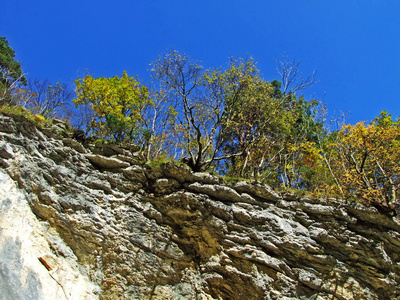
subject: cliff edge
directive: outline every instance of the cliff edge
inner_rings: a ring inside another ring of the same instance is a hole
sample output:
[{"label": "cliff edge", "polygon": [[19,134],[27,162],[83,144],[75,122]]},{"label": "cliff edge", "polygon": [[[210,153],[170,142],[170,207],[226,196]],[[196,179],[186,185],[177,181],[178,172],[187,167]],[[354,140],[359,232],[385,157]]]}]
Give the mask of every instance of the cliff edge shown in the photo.
[{"label": "cliff edge", "polygon": [[100,143],[84,146],[65,133],[68,125],[60,121],[54,121],[52,125],[38,126],[21,116],[0,115],[0,299],[358,299],[393,299],[400,297],[400,222],[398,218],[380,213],[375,208],[336,199],[318,199],[277,193],[264,184],[241,181],[234,184],[225,184],[221,178],[203,173],[192,173],[186,168],[171,164],[147,165],[136,149]]}]

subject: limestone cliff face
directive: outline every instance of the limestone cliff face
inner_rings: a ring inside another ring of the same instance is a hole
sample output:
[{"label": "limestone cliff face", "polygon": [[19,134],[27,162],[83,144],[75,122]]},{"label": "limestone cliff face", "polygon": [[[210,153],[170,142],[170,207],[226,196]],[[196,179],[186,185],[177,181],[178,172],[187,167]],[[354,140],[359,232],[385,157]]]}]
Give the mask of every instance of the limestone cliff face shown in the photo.
[{"label": "limestone cliff face", "polygon": [[312,199],[278,194],[263,184],[242,182],[232,185],[225,184],[217,177],[166,164],[154,167],[143,164],[140,155],[129,149],[100,144],[84,147],[72,138],[62,137],[60,133],[66,127],[60,121],[51,127],[39,128],[21,117],[0,116],[0,299],[315,299],[394,299],[400,296],[400,223],[398,219],[379,213],[373,208],[334,199]]}]

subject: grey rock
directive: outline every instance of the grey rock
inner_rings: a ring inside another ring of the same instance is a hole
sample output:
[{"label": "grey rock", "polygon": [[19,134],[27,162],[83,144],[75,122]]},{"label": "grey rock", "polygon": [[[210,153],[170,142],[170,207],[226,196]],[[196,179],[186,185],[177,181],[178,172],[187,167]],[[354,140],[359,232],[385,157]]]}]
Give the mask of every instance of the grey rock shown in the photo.
[{"label": "grey rock", "polygon": [[64,138],[63,141],[63,143],[65,146],[73,148],[75,150],[80,153],[87,153],[87,151],[82,144],[71,138]]},{"label": "grey rock", "polygon": [[196,182],[206,184],[217,184],[221,183],[221,181],[217,176],[206,173],[202,173],[198,172],[196,173],[192,173],[190,177],[190,181],[192,182]]},{"label": "grey rock", "polygon": [[14,152],[10,144],[5,142],[6,141],[0,141],[0,157],[7,159],[13,158],[14,156]]},{"label": "grey rock", "polygon": [[156,193],[161,194],[166,194],[171,193],[179,187],[180,185],[177,181],[173,179],[161,178],[159,179],[157,179],[154,185],[154,189]]},{"label": "grey rock", "polygon": [[[374,208],[335,199],[302,198],[294,195],[277,193],[265,184],[241,182],[227,186],[216,176],[203,173],[193,173],[186,167],[179,167],[171,163],[154,166],[143,164],[143,158],[135,150],[112,145],[81,146],[57,135],[47,135],[23,118],[0,115],[0,169],[8,185],[1,184],[0,217],[0,298],[43,299],[68,298],[64,291],[72,290],[69,283],[76,274],[81,281],[72,289],[84,299],[173,299],[400,299],[400,222],[398,218],[383,214]],[[30,224],[37,222],[30,238],[37,243],[29,249],[35,251],[45,244],[51,246],[42,256],[50,266],[57,260],[71,274],[54,272],[61,285],[50,285],[43,280],[49,273],[42,264],[26,266],[21,245],[29,238],[16,238],[25,230],[13,231],[1,222],[6,218],[14,220],[13,226],[26,223],[27,210],[15,209],[15,203],[24,204],[31,214]],[[11,183],[18,187],[20,192],[17,200],[9,199],[6,187]],[[15,212],[22,218],[17,220],[12,217]]]},{"label": "grey rock", "polygon": [[271,201],[275,201],[282,198],[281,197],[281,196],[276,193],[272,188],[264,184],[257,182],[255,182],[251,184],[245,181],[239,181],[232,187],[237,191],[242,193],[244,192],[252,196],[261,200]]},{"label": "grey rock", "polygon": [[216,199],[226,202],[240,202],[242,199],[238,193],[233,189],[226,186],[221,185],[203,184],[196,182],[191,184],[187,187],[189,191],[194,191],[194,192],[206,194]]},{"label": "grey rock", "polygon": [[124,150],[119,146],[115,144],[108,144],[104,143],[101,141],[97,142],[96,142],[94,146],[91,147],[92,152],[95,154],[108,157],[116,155],[120,155],[124,153]]},{"label": "grey rock", "polygon": [[101,155],[87,154],[85,156],[92,164],[101,168],[110,169],[126,168],[130,166],[131,165],[127,162],[122,161],[116,158],[110,157],[106,157]]},{"label": "grey rock", "polygon": [[0,132],[5,133],[15,133],[16,131],[16,125],[14,119],[8,116],[4,115],[0,115]]},{"label": "grey rock", "polygon": [[134,165],[135,166],[130,166],[126,168],[122,169],[122,171],[125,177],[130,180],[135,181],[142,183],[144,183],[148,180],[144,171],[140,166]]}]

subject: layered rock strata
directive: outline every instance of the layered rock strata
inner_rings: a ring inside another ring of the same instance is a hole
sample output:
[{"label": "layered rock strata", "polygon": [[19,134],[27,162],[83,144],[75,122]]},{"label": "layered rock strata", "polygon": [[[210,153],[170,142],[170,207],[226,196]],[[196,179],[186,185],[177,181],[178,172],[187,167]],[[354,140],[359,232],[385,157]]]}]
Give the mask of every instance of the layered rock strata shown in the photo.
[{"label": "layered rock strata", "polygon": [[374,208],[335,199],[317,199],[277,193],[264,184],[242,182],[227,184],[220,178],[206,173],[192,173],[186,168],[170,164],[152,165],[144,164],[143,159],[136,150],[101,143],[84,146],[64,133],[67,127],[62,121],[46,127],[39,127],[23,118],[0,115],[0,291],[0,297],[10,296],[22,299],[286,299],[394,299],[400,296],[400,223],[397,218],[380,213]]}]

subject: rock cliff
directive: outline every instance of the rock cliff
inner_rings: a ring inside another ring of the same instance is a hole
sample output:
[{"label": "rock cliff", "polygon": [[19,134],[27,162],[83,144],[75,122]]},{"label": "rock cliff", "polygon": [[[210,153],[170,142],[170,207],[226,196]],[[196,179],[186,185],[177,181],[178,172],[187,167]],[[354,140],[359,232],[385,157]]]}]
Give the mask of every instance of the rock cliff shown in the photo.
[{"label": "rock cliff", "polygon": [[203,173],[192,173],[186,168],[168,164],[148,166],[136,150],[100,143],[84,146],[64,133],[66,125],[61,122],[39,127],[22,117],[0,115],[0,299],[357,299],[394,299],[400,296],[400,223],[398,219],[381,213],[374,208],[335,199],[317,199],[277,193],[264,184],[242,182],[227,184],[218,177]]}]

